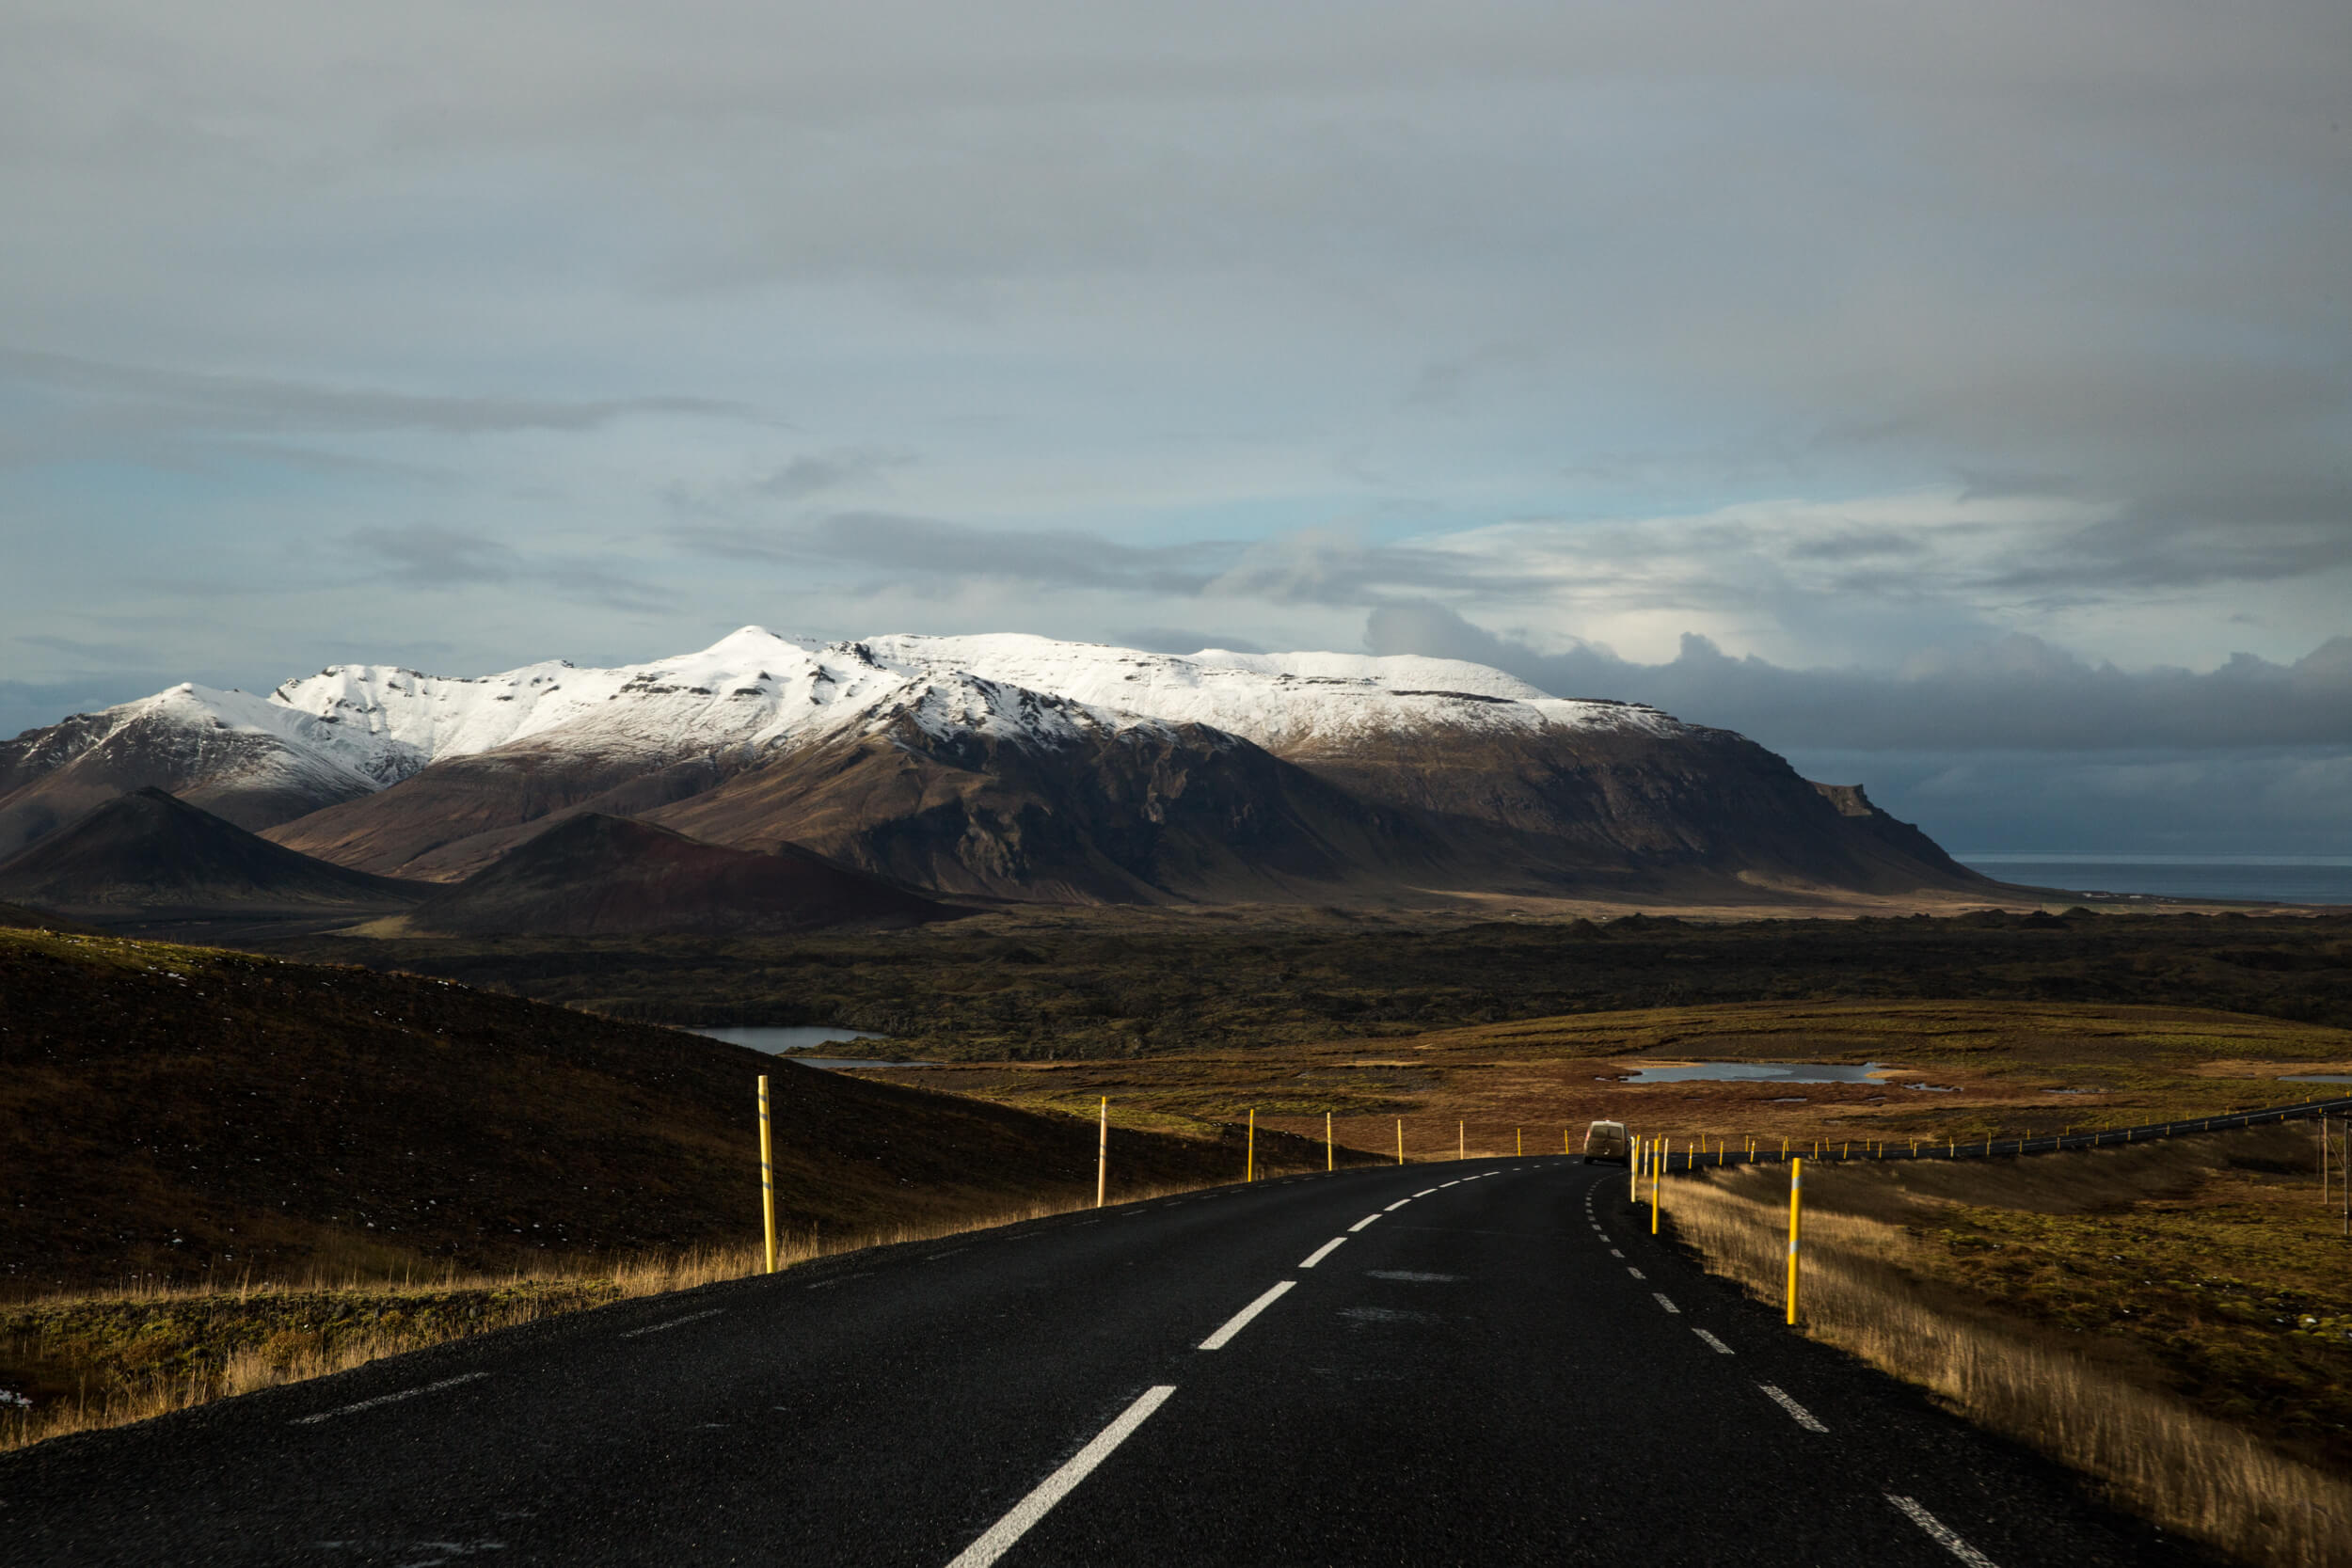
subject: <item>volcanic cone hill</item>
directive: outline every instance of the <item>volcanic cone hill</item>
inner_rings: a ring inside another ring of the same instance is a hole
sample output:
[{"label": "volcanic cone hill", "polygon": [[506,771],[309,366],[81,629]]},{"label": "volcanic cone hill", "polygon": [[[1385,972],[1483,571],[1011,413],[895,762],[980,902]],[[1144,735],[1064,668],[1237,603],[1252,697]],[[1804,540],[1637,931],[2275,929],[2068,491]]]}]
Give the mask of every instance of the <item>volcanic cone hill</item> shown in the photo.
[{"label": "volcanic cone hill", "polygon": [[[470,1269],[702,1245],[755,1243],[760,1231],[755,1081],[771,1075],[779,1221],[790,1236],[849,1237],[1093,1196],[1096,1129],[1091,1122],[832,1074],[695,1035],[607,1019],[418,976],[282,962],[214,949],[0,929],[0,1282],[26,1289],[107,1284],[135,1274],[173,1280],[289,1277],[318,1268],[377,1275],[446,1263]],[[1113,1130],[1113,1192],[1240,1178],[1239,1136],[1226,1143]]]},{"label": "volcanic cone hill", "polygon": [[409,930],[452,935],[514,934],[595,936],[782,932],[834,926],[903,926],[955,917],[961,912],[787,845],[766,853],[706,844],[648,823],[589,813],[564,818],[459,885],[440,891],[412,911],[404,924]]},{"label": "volcanic cone hill", "polygon": [[167,914],[209,913],[336,915],[354,919],[405,909],[431,890],[422,886],[338,866],[274,844],[158,788],[147,787],[107,800],[73,823],[40,839],[0,866],[0,898],[51,908],[103,923],[150,921]]}]

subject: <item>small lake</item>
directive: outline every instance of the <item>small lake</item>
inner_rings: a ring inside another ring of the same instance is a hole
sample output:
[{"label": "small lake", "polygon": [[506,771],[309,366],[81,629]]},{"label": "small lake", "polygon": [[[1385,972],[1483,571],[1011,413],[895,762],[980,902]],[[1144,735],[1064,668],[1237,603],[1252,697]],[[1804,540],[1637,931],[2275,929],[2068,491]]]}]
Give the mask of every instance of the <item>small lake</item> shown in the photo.
[{"label": "small lake", "polygon": [[[771,1053],[794,1053],[828,1045],[842,1045],[864,1041],[886,1041],[886,1036],[834,1026],[705,1026],[673,1025],[689,1032]],[[833,1056],[795,1056],[805,1064],[830,1068],[896,1065],[891,1061]]]},{"label": "small lake", "polygon": [[2352,1084],[2352,1075],[2335,1074],[2285,1075],[2277,1081],[2289,1083]]},{"label": "small lake", "polygon": [[1698,1081],[1762,1081],[1775,1083],[1879,1083],[1878,1073],[1898,1070],[1877,1063],[1852,1065],[1734,1062],[1701,1062],[1639,1069],[1619,1081],[1635,1084]]}]

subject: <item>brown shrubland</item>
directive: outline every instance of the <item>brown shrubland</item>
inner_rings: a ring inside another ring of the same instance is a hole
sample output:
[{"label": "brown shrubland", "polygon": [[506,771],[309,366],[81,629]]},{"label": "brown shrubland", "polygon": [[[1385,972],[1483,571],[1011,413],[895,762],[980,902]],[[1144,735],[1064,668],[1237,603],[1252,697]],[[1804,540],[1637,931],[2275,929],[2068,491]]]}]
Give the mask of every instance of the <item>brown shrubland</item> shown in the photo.
[{"label": "brown shrubland", "polygon": [[[0,1306],[0,1357],[39,1396],[31,1407],[0,1406],[0,1452],[75,1433],[118,1426],[226,1398],[349,1370],[374,1360],[560,1314],[754,1275],[762,1270],[763,1247],[753,1244],[644,1254],[600,1265],[557,1266],[500,1275],[450,1274],[427,1280],[314,1272],[294,1281],[186,1285],[147,1283]],[[815,1231],[779,1237],[778,1267],[783,1270],[849,1252],[928,1241],[1075,1212],[1091,1200],[1042,1200],[964,1219],[894,1226],[865,1234],[820,1238]],[[1197,1183],[1121,1193],[1121,1204],[1204,1188]]]},{"label": "brown shrubland", "polygon": [[[2091,1477],[2120,1506],[2264,1568],[2340,1568],[2352,1562],[2352,1485],[2246,1430],[2204,1413],[2167,1387],[2163,1368],[2130,1344],[2004,1312],[1958,1284],[1919,1226],[1899,1224],[1904,1203],[1931,1207],[1964,1192],[1977,1200],[2061,1212],[2179,1185],[2215,1139],[2133,1152],[2134,1170],[2094,1153],[1962,1165],[1808,1167],[1800,1307],[1804,1332],[1930,1391],[1955,1412]],[[1786,1306],[1787,1177],[1784,1168],[1760,1167],[1675,1180],[1666,1187],[1666,1212],[1676,1237],[1695,1250],[1708,1268],[1774,1306]],[[1931,1193],[1892,1191],[1899,1175]]]}]

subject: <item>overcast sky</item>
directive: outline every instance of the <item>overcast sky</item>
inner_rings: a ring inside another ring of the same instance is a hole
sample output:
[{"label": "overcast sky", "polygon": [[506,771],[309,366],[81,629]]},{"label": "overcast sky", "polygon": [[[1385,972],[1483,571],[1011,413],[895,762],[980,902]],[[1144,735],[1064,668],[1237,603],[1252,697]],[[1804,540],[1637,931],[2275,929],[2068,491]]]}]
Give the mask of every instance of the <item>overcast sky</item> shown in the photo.
[{"label": "overcast sky", "polygon": [[1696,1],[1687,4],[735,4],[0,3],[0,731],[194,679],[262,689],[330,661],[391,661],[467,674],[549,657],[614,663],[702,646],[741,623],[814,635],[1013,629],[1184,651],[1206,645],[1463,653],[1574,694],[1638,697],[1750,735],[1970,848],[2352,849],[2352,6]]}]

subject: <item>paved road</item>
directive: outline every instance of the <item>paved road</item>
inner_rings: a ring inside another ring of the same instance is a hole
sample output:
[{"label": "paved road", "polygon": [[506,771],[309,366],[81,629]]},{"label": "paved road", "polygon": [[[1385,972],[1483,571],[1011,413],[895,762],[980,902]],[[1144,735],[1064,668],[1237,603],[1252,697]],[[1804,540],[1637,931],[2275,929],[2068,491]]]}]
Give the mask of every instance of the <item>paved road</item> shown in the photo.
[{"label": "paved road", "polygon": [[1625,1212],[1623,1174],[1549,1158],[1376,1169],[1264,1182],[898,1248],[553,1321],[0,1460],[0,1561],[50,1564],[1644,1564],[2098,1565],[2202,1561],[2090,1505],[2057,1474],[1781,1325],[1661,1247]]}]

